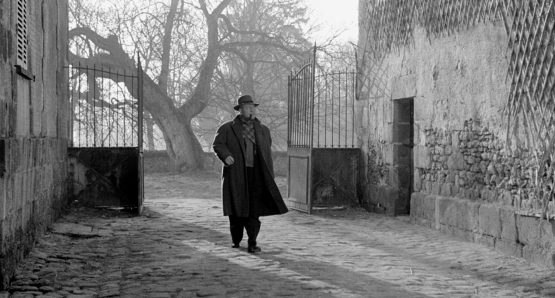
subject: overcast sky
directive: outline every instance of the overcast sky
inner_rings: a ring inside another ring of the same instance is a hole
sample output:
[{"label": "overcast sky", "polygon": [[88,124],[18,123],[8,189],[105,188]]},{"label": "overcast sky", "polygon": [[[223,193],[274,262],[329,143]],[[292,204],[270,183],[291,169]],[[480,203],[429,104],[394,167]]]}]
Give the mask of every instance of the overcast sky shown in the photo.
[{"label": "overcast sky", "polygon": [[305,0],[307,6],[314,10],[317,22],[324,24],[329,30],[324,30],[323,34],[329,33],[329,32],[339,28],[349,28],[346,32],[341,35],[341,39],[345,41],[357,42],[358,32],[358,0]]}]

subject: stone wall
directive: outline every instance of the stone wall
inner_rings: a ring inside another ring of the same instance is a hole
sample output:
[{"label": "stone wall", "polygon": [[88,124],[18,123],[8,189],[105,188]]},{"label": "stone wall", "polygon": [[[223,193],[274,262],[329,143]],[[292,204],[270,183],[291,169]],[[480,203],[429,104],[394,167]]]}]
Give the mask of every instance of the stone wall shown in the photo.
[{"label": "stone wall", "polygon": [[464,131],[468,121],[472,120],[482,124],[492,133],[498,135],[506,135],[505,119],[500,113],[506,101],[509,87],[505,82],[507,61],[498,57],[507,41],[503,28],[492,24],[481,24],[455,36],[450,36],[430,42],[424,29],[416,27],[414,33],[415,43],[413,47],[385,55],[380,64],[370,57],[361,63],[362,70],[371,74],[360,77],[359,101],[357,103],[357,135],[360,146],[364,153],[362,166],[368,170],[362,172],[363,191],[367,193],[365,200],[366,205],[393,215],[400,209],[393,198],[399,196],[399,169],[398,164],[400,143],[398,139],[403,137],[396,130],[396,101],[408,99],[413,100],[413,130],[412,143],[413,167],[434,170],[431,166],[438,163],[430,153],[430,147],[427,142],[431,132],[443,133],[450,138],[453,132]]},{"label": "stone wall", "polygon": [[538,202],[529,198],[527,194],[533,192],[532,181],[532,176],[538,165],[529,151],[519,150],[508,152],[504,147],[503,142],[485,127],[480,127],[474,120],[470,120],[465,123],[463,130],[446,131],[435,129],[426,130],[426,145],[423,150],[429,158],[428,163],[415,168],[415,176],[414,191],[433,195],[454,196],[471,200],[497,204],[524,210]]},{"label": "stone wall", "polygon": [[[364,205],[368,210],[396,215],[402,214],[403,190],[410,187],[410,215],[413,223],[425,225],[468,241],[479,242],[514,256],[523,257],[542,266],[555,267],[555,241],[552,224],[527,212],[541,208],[534,186],[538,165],[533,152],[533,137],[527,135],[522,127],[508,130],[508,116],[506,107],[511,90],[511,82],[507,78],[510,61],[507,32],[502,20],[492,12],[491,16],[470,24],[444,29],[445,22],[435,27],[416,18],[406,32],[391,31],[391,37],[386,38],[372,30],[376,23],[360,27],[358,61],[360,70],[356,120],[358,141],[363,153],[361,180]],[[365,25],[373,11],[388,12],[384,5],[402,5],[408,1],[391,2],[360,0],[360,23]],[[414,104],[411,119],[402,119],[399,103],[409,101]],[[410,166],[413,173],[409,179],[403,176],[401,160],[407,156],[412,159]],[[412,120],[410,135],[398,128]],[[398,28],[398,23],[381,24],[381,28]],[[555,214],[555,207],[552,200],[547,208],[549,214]],[[422,11],[414,14],[430,15],[434,13]],[[478,5],[472,1],[463,5]],[[374,37],[384,39],[374,43]],[[434,5],[434,1],[422,1]],[[408,6],[404,14],[411,12]]]},{"label": "stone wall", "polygon": [[[446,131],[434,129],[426,131],[426,145],[424,151],[429,158],[427,164],[415,168],[414,192],[411,201],[411,222],[436,229],[468,241],[481,243],[513,256],[520,257],[545,266],[554,267],[555,239],[552,234],[555,227],[552,222],[542,221],[538,218],[525,215],[522,211],[538,208],[538,201],[531,196],[534,190],[532,186],[533,174],[537,168],[537,164],[529,151],[517,150],[510,153],[504,148],[503,143],[490,131],[474,121],[468,120],[462,130]],[[549,204],[548,212],[553,214],[553,205]]]},{"label": "stone wall", "polygon": [[[145,173],[169,173],[173,172],[173,166],[169,157],[165,151],[146,151],[144,155]],[[276,176],[287,176],[287,157],[286,152],[273,152],[272,155],[274,162],[274,172]],[[205,152],[205,162],[204,166],[206,171],[212,171],[217,173],[221,173],[222,165],[221,161],[211,152]]]},{"label": "stone wall", "polygon": [[48,5],[35,1],[28,1],[27,36],[28,34],[27,65],[23,66],[24,71],[17,71],[15,65],[21,63],[16,60],[17,44],[15,18],[17,1],[0,1],[0,181],[0,224],[1,228],[0,263],[0,287],[5,288],[13,275],[17,264],[30,250],[35,241],[60,214],[67,201],[67,148],[69,144],[68,133],[68,109],[67,78],[63,67],[67,64],[67,0],[62,0],[49,1]]}]

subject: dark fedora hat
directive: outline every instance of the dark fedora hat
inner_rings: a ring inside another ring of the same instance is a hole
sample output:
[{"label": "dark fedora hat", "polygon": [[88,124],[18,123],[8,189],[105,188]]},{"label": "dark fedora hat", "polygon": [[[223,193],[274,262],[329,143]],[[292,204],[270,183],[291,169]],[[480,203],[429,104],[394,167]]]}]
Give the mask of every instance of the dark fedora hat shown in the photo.
[{"label": "dark fedora hat", "polygon": [[256,106],[260,105],[259,104],[254,102],[251,95],[243,95],[239,97],[237,101],[237,105],[233,108],[238,111],[240,107],[245,104],[253,104]]}]

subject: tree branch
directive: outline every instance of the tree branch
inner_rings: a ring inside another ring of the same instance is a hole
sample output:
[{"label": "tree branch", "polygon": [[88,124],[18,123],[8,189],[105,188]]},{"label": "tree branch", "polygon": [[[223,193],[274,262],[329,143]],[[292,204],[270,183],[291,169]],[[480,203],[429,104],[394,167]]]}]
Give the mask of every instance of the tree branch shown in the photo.
[{"label": "tree branch", "polygon": [[218,16],[229,4],[232,0],[224,0],[214,9],[212,13],[208,13],[205,0],[199,0],[202,9],[206,19],[208,30],[207,34],[208,46],[206,56],[200,68],[199,79],[190,99],[178,109],[189,119],[191,119],[200,113],[208,104],[208,100],[211,93],[211,81],[215,70],[218,64],[218,60],[222,51],[221,46],[218,40]]},{"label": "tree branch", "polygon": [[300,51],[291,49],[281,44],[271,42],[261,41],[254,41],[252,42],[231,42],[227,43],[222,46],[222,50],[227,52],[231,52],[230,48],[239,47],[247,47],[256,46],[271,47],[283,50],[285,52],[295,56],[303,56],[309,54],[313,50],[311,49]]},{"label": "tree branch", "polygon": [[172,32],[173,26],[178,4],[180,0],[172,0],[166,23],[165,28],[162,46],[162,62],[158,85],[159,85],[161,91],[167,94],[167,86],[169,71],[169,62],[171,46]]},{"label": "tree branch", "polygon": [[227,27],[229,32],[231,32],[239,34],[249,34],[261,36],[269,38],[273,38],[270,35],[264,32],[259,31],[243,30],[239,30],[234,27],[229,19],[226,15],[221,14],[220,16],[219,14],[219,18],[223,20]]}]

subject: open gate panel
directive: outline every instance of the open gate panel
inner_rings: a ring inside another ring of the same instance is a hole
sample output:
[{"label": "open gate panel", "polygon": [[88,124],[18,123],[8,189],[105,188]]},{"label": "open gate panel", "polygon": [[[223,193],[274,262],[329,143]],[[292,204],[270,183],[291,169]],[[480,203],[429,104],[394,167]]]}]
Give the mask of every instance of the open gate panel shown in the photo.
[{"label": "open gate panel", "polygon": [[73,147],[68,148],[70,167],[69,172],[72,180],[71,193],[80,205],[92,206],[134,208],[141,214],[144,198],[143,147],[143,81],[140,60],[135,74],[108,69],[97,68],[93,65],[73,65],[68,68],[69,73],[72,116],[71,126]]}]

